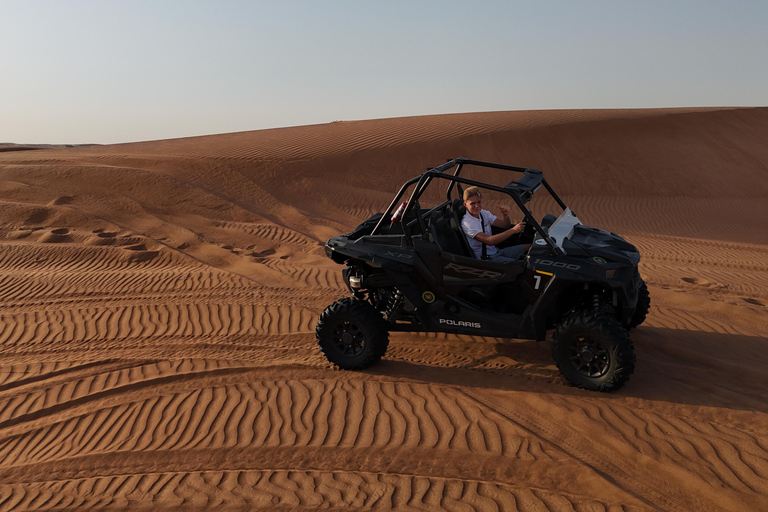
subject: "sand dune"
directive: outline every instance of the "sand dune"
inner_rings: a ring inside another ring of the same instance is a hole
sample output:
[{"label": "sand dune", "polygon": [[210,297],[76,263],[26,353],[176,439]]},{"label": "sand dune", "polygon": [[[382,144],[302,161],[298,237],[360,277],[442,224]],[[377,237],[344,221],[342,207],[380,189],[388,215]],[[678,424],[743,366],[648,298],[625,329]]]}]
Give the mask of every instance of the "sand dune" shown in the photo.
[{"label": "sand dune", "polygon": [[[485,112],[352,122],[107,146],[0,151],[0,510],[142,509],[147,510],[681,510],[768,510],[768,401],[765,397],[768,335],[768,163],[768,108]],[[618,393],[599,395],[567,387],[552,361],[548,342],[447,335],[394,334],[382,363],[360,374],[333,370],[315,347],[314,325],[325,305],[347,294],[338,266],[324,256],[323,243],[385,207],[404,180],[456,156],[539,168],[584,222],[621,233],[642,250],[640,267],[654,298],[647,322],[632,333],[638,359],[635,375]]]}]

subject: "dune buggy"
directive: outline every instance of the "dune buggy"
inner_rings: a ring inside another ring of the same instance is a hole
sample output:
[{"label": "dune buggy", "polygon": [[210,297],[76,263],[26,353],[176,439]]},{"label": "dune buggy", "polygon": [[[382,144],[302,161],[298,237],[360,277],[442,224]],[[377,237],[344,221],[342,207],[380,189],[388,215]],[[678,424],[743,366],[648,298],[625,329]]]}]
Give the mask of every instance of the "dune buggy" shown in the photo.
[{"label": "dune buggy", "polygon": [[[583,225],[550,186],[539,170],[457,158],[412,178],[403,185],[385,212],[373,215],[349,233],[331,238],[325,245],[326,255],[343,266],[342,275],[352,295],[330,304],[318,319],[315,336],[326,359],[343,369],[360,370],[377,363],[387,350],[390,331],[441,332],[493,337],[543,340],[552,328],[551,353],[560,372],[572,385],[591,390],[610,391],[623,386],[635,369],[635,351],[628,331],[644,321],[650,305],[649,293],[637,267],[640,257],[636,248],[616,234]],[[509,243],[531,244],[525,255],[517,261],[501,262],[476,258],[460,226],[465,210],[462,199],[464,186],[477,186],[485,193],[516,203],[528,227]],[[558,217],[546,212],[538,220],[528,204],[543,187],[550,194],[546,204],[560,210]],[[486,170],[511,180],[501,185],[465,176]],[[437,204],[421,206],[429,196]],[[442,184],[447,186],[444,198],[440,192]]]}]

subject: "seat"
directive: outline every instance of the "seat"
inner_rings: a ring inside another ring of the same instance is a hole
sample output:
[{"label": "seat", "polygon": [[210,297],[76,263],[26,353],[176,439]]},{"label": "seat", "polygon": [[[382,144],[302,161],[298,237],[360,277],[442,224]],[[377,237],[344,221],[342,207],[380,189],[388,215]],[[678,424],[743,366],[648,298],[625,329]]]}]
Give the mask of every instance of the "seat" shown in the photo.
[{"label": "seat", "polygon": [[466,208],[460,197],[453,200],[451,207],[451,215],[450,224],[452,229],[459,239],[459,242],[462,248],[460,252],[457,253],[465,256],[475,258],[474,252],[471,248],[464,232],[461,226],[461,221],[466,213]]},{"label": "seat", "polygon": [[446,211],[442,213],[437,211],[432,217],[430,223],[430,231],[434,241],[442,251],[459,255],[466,255],[464,246],[461,242],[461,237],[452,226],[452,217],[450,213]]}]

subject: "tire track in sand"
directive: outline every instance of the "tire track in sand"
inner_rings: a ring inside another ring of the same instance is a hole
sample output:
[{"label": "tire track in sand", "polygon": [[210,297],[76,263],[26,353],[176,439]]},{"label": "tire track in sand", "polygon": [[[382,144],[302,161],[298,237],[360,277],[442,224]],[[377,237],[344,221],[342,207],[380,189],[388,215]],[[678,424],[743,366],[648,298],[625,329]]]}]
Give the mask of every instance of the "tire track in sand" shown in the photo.
[{"label": "tire track in sand", "polygon": [[649,410],[644,407],[628,407],[617,404],[608,405],[597,400],[576,400],[570,397],[560,397],[552,400],[557,406],[576,412],[602,425],[606,431],[626,445],[659,461],[676,465],[697,476],[713,487],[725,486],[739,493],[760,496],[768,486],[768,448],[761,442],[768,432],[751,414],[733,412],[734,421],[728,424],[718,421],[716,408],[700,408],[695,415],[684,417]]},{"label": "tire track in sand", "polygon": [[[713,510],[717,511],[750,510],[750,505],[742,501],[742,497],[728,490],[702,486],[699,479],[689,477],[682,468],[672,472],[669,467],[646,455],[632,451],[609,435],[596,435],[597,423],[589,423],[590,432],[582,432],[572,427],[567,415],[553,415],[557,408],[533,400],[521,394],[514,403],[514,407],[509,407],[509,401],[498,394],[484,393],[465,389],[460,392],[483,405],[496,411],[540,440],[560,449],[580,463],[590,468],[610,482],[629,493],[641,502],[657,510],[704,511]],[[640,463],[634,468],[627,468],[628,459]],[[636,470],[642,470],[642,475],[635,474]]]},{"label": "tire track in sand", "polygon": [[[548,448],[496,414],[448,388],[375,382],[341,385],[336,381],[271,381],[252,386],[240,385],[180,391],[195,381],[178,381],[175,395],[154,396],[151,389],[134,389],[130,392],[146,395],[144,406],[130,400],[114,406],[99,397],[100,407],[72,418],[8,438],[0,444],[0,459],[18,461],[0,472],[0,510],[48,508],[64,502],[81,505],[96,494],[102,504],[144,500],[148,496],[175,504],[208,503],[219,498],[231,500],[236,496],[268,495],[269,505],[288,504],[297,507],[350,505],[327,487],[334,482],[352,482],[353,496],[367,507],[384,509],[424,506],[431,510],[451,506],[502,509],[512,503],[526,503],[546,511],[590,505],[599,509],[613,509],[623,504],[626,510],[643,510],[630,496],[610,490],[592,472],[574,472],[574,465],[557,449]],[[369,403],[360,408],[344,405],[358,403],[350,399],[364,395]],[[597,485],[603,489],[600,498],[582,492]],[[315,412],[307,413],[301,407],[308,403]],[[142,496],[135,490],[158,489]],[[191,502],[177,499],[181,496],[195,499]],[[277,484],[284,478],[294,483]],[[413,429],[427,433],[422,438]]]},{"label": "tire track in sand", "polygon": [[[51,384],[50,396],[72,396],[65,402],[9,419],[0,424],[0,460],[14,461],[0,472],[0,505],[24,502],[32,496],[69,496],[72,488],[99,485],[104,500],[118,499],[126,478],[134,482],[148,482],[162,474],[168,478],[168,492],[186,492],[180,475],[232,473],[319,474],[358,479],[370,474],[376,487],[366,499],[384,506],[444,499],[447,485],[458,503],[504,503],[506,499],[533,501],[548,510],[560,509],[559,505],[590,502],[607,509],[632,499],[622,492],[605,488],[602,478],[589,471],[579,471],[561,450],[545,444],[488,408],[448,387],[397,382],[318,380],[282,380],[250,381],[246,368],[215,368],[187,374],[159,376],[157,369],[143,370],[150,377],[142,382],[125,378],[137,369],[115,369],[113,379],[83,376],[83,385],[70,384],[71,389],[91,390],[83,395],[61,390],[62,383]],[[396,485],[394,497],[379,503],[376,497]],[[583,489],[602,488],[601,497],[585,495]],[[323,484],[315,482],[306,492],[322,494]],[[38,385],[29,395],[41,392]]]}]

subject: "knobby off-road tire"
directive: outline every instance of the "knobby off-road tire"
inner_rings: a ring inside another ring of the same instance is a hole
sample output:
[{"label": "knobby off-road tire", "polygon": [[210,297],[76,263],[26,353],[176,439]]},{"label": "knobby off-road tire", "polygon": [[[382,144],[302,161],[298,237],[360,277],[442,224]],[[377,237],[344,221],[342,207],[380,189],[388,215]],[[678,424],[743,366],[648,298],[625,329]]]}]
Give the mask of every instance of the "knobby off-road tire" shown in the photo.
[{"label": "knobby off-road tire", "polygon": [[555,330],[551,347],[553,357],[559,370],[569,383],[583,389],[608,392],[618,389],[625,384],[634,370],[636,358],[632,341],[624,327],[606,310],[575,311],[565,317]]},{"label": "knobby off-road tire", "polygon": [[638,293],[638,301],[632,317],[629,323],[625,326],[627,330],[635,328],[644,322],[649,311],[651,299],[646,283],[641,278],[641,286]]},{"label": "knobby off-road tire", "polygon": [[371,366],[380,360],[387,350],[389,339],[387,324],[379,312],[367,302],[349,297],[341,299],[328,306],[320,316],[316,328],[316,337],[322,352],[330,362],[345,370],[361,370]]}]

